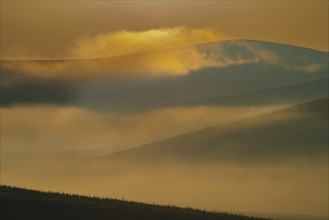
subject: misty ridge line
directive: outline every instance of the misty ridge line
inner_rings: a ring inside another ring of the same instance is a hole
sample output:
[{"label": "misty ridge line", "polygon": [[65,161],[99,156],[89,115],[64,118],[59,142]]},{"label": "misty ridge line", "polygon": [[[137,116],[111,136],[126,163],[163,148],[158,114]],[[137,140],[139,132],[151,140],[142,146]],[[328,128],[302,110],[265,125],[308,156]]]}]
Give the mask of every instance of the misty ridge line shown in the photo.
[{"label": "misty ridge line", "polygon": [[259,40],[249,39],[238,38],[236,39],[223,40],[215,41],[209,41],[195,44],[191,44],[186,46],[157,49],[151,50],[147,50],[135,52],[127,53],[116,55],[102,57],[86,58],[81,58],[49,59],[30,59],[22,60],[24,59],[18,60],[0,60],[0,63],[25,62],[49,62],[54,63],[69,62],[90,61],[98,61],[107,59],[118,58],[126,56],[132,56],[141,54],[154,53],[166,51],[170,50],[173,51],[178,50],[187,49],[200,46],[205,46],[211,44],[221,43],[226,42],[237,42],[242,41],[251,42],[268,43],[280,45],[285,46],[295,47],[297,48],[306,49],[310,51],[322,53],[328,53],[329,55],[329,51],[322,51],[311,48],[303,47],[296,45],[292,45],[278,42],[270,41]]},{"label": "misty ridge line", "polygon": [[[114,58],[118,58],[126,56],[143,54],[161,52],[171,50],[176,50],[187,49],[192,47],[210,44],[214,43],[218,43],[226,41],[235,41],[233,40],[221,40],[219,41],[210,41],[202,43],[194,44],[189,45],[180,47],[175,47],[159,49],[149,50],[140,51],[136,52],[126,53],[118,55],[107,56],[103,57],[87,58],[82,58],[62,59],[45,59],[17,60],[0,60],[0,62],[69,62],[88,61],[96,61],[101,60]],[[241,39],[239,40],[243,40],[245,39]]]},{"label": "misty ridge line", "polygon": [[[190,99],[181,101],[171,102],[164,102],[160,103],[158,108],[170,106],[171,105],[176,106],[185,106],[183,107],[189,106],[190,103],[193,107],[194,102],[196,102],[201,101],[199,102],[215,101],[218,99],[236,97],[234,96],[248,95],[252,95],[253,93],[257,93],[275,89],[278,89],[287,87],[291,87],[301,85],[305,85],[309,83],[318,82],[318,81],[327,80],[329,84],[329,78],[327,77],[314,79],[307,81],[303,81],[287,84],[285,84],[277,86],[273,86],[266,88],[261,89],[249,90],[245,92],[235,92],[228,94],[223,95],[221,96],[215,95],[211,97]],[[301,100],[303,101],[298,101],[291,104],[290,106],[292,106],[300,104],[305,103],[305,100]],[[206,106],[222,106],[219,104],[211,104],[207,103]],[[326,97],[325,95],[324,98]],[[203,104],[198,104],[201,105]],[[197,106],[199,105],[194,105]]]},{"label": "misty ridge line", "polygon": [[[141,78],[150,76],[154,79],[159,79],[165,76],[183,76],[196,71],[211,67],[222,68],[232,66],[239,66],[245,64],[260,64],[260,67],[278,67],[287,70],[311,73],[317,72],[327,67],[327,53],[316,52],[301,47],[287,46],[281,44],[251,40],[238,40],[216,41],[216,43],[194,44],[194,46],[181,47],[186,49],[166,49],[167,45],[171,46],[171,43],[163,42],[157,46],[158,42],[154,41],[147,42],[133,41],[125,47],[122,46],[114,41],[109,41],[109,45],[105,43],[80,43],[77,49],[72,49],[72,56],[87,58],[95,56],[107,56],[107,58],[102,58],[74,60],[42,60],[15,62],[2,62],[3,69],[13,73],[20,71],[27,76],[48,77],[61,77],[74,78],[79,77],[83,79],[94,77],[112,77],[120,79],[127,77],[139,77]],[[162,49],[148,52],[138,52],[138,51],[151,48]],[[299,60],[305,60],[305,64],[301,64]],[[182,43],[177,43],[173,45],[179,45]]]},{"label": "misty ridge line", "polygon": [[111,153],[106,154],[89,159],[86,160],[86,162],[89,161],[89,162],[100,159],[107,158],[107,156],[114,156],[118,154],[119,155],[122,153],[133,151],[140,149],[141,149],[146,145],[164,142],[173,138],[182,137],[180,136],[188,135],[202,131],[205,131],[210,130],[214,128],[236,123],[236,122],[254,119],[256,119],[259,117],[270,115],[274,113],[288,111],[292,109],[296,109],[301,106],[304,106],[304,104],[309,104],[316,103],[320,101],[328,100],[329,96],[325,96],[322,98],[306,102],[302,102],[296,103],[273,110],[269,110],[268,112],[262,113],[256,115],[248,116],[243,116],[237,117],[233,119],[229,119],[218,124],[204,127],[203,128],[199,128],[193,129],[189,131],[185,131],[179,134],[171,135],[173,136],[166,137],[153,141],[144,144],[140,144],[137,146],[128,148],[128,149],[119,150]]}]

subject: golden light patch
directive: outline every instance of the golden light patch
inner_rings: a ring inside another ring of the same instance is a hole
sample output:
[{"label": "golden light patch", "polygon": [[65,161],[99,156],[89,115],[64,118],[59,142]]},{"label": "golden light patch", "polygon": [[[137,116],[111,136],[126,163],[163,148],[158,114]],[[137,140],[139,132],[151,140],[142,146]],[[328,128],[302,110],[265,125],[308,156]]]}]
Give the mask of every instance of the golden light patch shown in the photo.
[{"label": "golden light patch", "polygon": [[183,27],[177,27],[173,28],[166,28],[154,29],[143,31],[127,31],[125,30],[100,34],[93,37],[86,37],[78,39],[69,50],[67,57],[74,58],[70,60],[32,61],[16,62],[5,62],[2,67],[4,71],[8,70],[22,73],[28,75],[41,77],[80,78],[88,78],[100,76],[119,77],[123,77],[131,75],[145,75],[149,76],[174,75],[184,75],[191,71],[202,68],[216,65],[216,62],[204,56],[194,45],[214,41],[224,40],[229,38],[220,34],[218,30],[208,28],[198,29],[194,29]]},{"label": "golden light patch", "polygon": [[164,50],[185,47],[197,44],[230,39],[228,36],[224,36],[217,29],[205,28],[195,29],[184,27],[176,27],[172,28],[162,28],[143,31],[128,31],[124,30],[100,34],[93,37],[86,37],[78,39],[71,50],[72,57],[79,58],[87,58],[87,59],[122,55],[139,52],[148,52],[158,50]]}]

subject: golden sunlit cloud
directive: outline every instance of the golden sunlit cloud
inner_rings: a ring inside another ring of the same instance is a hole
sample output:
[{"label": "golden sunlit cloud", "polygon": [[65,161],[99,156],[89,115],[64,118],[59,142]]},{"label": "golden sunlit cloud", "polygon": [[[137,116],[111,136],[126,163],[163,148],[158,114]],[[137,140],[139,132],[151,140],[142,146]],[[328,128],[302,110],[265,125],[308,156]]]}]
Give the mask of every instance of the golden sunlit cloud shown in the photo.
[{"label": "golden sunlit cloud", "polygon": [[230,39],[230,37],[221,34],[217,29],[207,28],[194,29],[185,27],[174,27],[172,28],[162,28],[143,31],[130,31],[124,30],[99,34],[93,37],[86,37],[78,39],[75,45],[72,49],[72,57],[85,59],[115,56],[139,52],[148,52],[158,50],[175,49],[192,45],[210,42]]},{"label": "golden sunlit cloud", "polygon": [[200,69],[210,67],[223,67],[234,65],[257,63],[278,64],[287,69],[293,69],[299,71],[312,73],[322,69],[323,65],[315,64],[311,63],[303,66],[286,64],[283,58],[265,46],[256,42],[244,41],[224,41],[231,38],[220,33],[217,29],[207,28],[196,29],[184,27],[176,27],[172,28],[163,28],[140,31],[130,31],[124,30],[99,34],[95,36],[79,38],[68,50],[68,57],[73,58],[68,60],[43,60],[16,62],[4,62],[1,68],[9,71],[22,73],[29,76],[46,77],[53,77],[77,80],[102,76],[109,77],[116,77],[145,76],[149,77],[170,76],[181,76]]},{"label": "golden sunlit cloud", "polygon": [[230,38],[221,34],[218,30],[209,28],[195,29],[184,27],[175,27],[173,28],[166,28],[154,29],[143,31],[128,31],[124,30],[100,34],[93,37],[86,37],[78,39],[75,43],[69,50],[67,57],[71,57],[75,60],[65,61],[39,61],[15,63],[8,62],[3,66],[8,69],[17,69],[29,75],[44,76],[44,77],[55,76],[59,77],[94,76],[100,75],[111,76],[121,76],[141,74],[152,75],[178,75],[187,74],[189,71],[196,70],[203,67],[216,65],[213,60],[205,59],[204,55],[197,50],[193,45],[222,40]]},{"label": "golden sunlit cloud", "polygon": [[112,77],[141,76],[146,76],[181,75],[185,75],[191,71],[205,67],[216,66],[215,60],[205,59],[202,53],[198,52],[195,48],[191,47],[178,50],[164,50],[152,52],[148,52],[129,54],[101,59],[97,59],[70,61],[43,61],[21,62],[9,62],[4,64],[3,67],[5,70],[18,71],[28,76],[47,77],[71,78],[75,79],[90,78],[101,76]]}]

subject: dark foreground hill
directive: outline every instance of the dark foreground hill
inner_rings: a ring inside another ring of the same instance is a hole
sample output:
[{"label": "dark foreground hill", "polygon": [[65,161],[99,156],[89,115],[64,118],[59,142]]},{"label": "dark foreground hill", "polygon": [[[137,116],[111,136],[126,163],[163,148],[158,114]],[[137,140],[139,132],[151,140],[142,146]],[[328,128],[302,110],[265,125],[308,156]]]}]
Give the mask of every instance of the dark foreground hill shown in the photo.
[{"label": "dark foreground hill", "polygon": [[44,192],[7,186],[0,186],[0,201],[1,206],[0,219],[71,219],[92,219],[131,220],[129,219],[148,220],[210,220],[214,219],[221,220],[256,220],[261,218],[250,217],[225,213],[209,212],[188,208],[181,208],[170,206],[164,206],[133,202],[114,199],[90,197],[77,195],[71,195],[62,193]]}]

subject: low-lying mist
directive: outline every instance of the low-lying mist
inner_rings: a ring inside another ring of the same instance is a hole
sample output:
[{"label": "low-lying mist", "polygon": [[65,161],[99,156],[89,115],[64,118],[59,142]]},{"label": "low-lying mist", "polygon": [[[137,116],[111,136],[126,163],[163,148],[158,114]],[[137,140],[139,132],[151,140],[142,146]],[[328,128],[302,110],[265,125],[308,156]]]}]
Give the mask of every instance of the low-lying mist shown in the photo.
[{"label": "low-lying mist", "polygon": [[212,107],[208,106],[188,107],[166,108],[158,110],[136,113],[123,114],[107,112],[108,113],[100,113],[80,108],[72,107],[44,106],[21,106],[5,108],[1,108],[1,130],[2,136],[1,140],[2,152],[2,169],[31,167],[34,164],[33,169],[55,164],[90,158],[127,149],[176,135],[195,130],[261,114],[285,107],[282,105],[276,105],[260,107]]},{"label": "low-lying mist", "polygon": [[152,203],[167,204],[192,207],[210,210],[216,210],[242,212],[284,213],[321,215],[325,216],[328,211],[327,188],[328,174],[327,160],[295,160],[283,161],[279,163],[244,165],[231,162],[220,162],[210,165],[190,164],[183,164],[178,161],[148,166],[132,163],[124,163],[110,161],[106,164],[102,163],[72,163],[64,166],[58,164],[46,169],[15,170],[10,172],[5,172],[3,176],[3,183],[23,186],[31,188],[101,196]]},{"label": "low-lying mist", "polygon": [[[280,148],[278,160],[273,160],[271,153],[263,154],[248,155],[250,162],[242,162],[231,157],[203,162],[196,160],[181,160],[182,157],[165,158],[158,161],[153,159],[152,163],[142,160],[123,160],[113,157],[98,157],[118,151],[139,146],[154,141],[205,127],[233,122],[227,128],[233,131],[248,130],[248,137],[257,131],[267,127],[277,132],[281,123],[297,123],[304,127],[308,124],[316,129],[323,128],[327,129],[321,121],[328,118],[323,114],[325,99],[290,110],[274,111],[286,107],[281,105],[261,107],[210,107],[205,106],[168,108],[146,112],[121,114],[113,113],[101,113],[72,107],[38,106],[1,108],[2,119],[1,158],[1,183],[37,189],[102,196],[153,203],[179,205],[211,210],[242,212],[283,213],[320,215],[326,216],[328,212],[328,159],[324,156],[329,152],[322,148],[297,152],[295,157],[287,148],[287,154]],[[270,117],[260,115],[275,111]],[[292,146],[290,150],[299,150],[298,146]],[[250,118],[240,124],[239,119]],[[279,143],[285,139],[274,139]],[[309,138],[318,137],[310,134]],[[307,134],[308,129],[301,130]],[[282,134],[290,132],[286,129]],[[218,137],[212,133],[210,137]],[[311,158],[307,152],[313,153]],[[202,135],[195,138],[203,139]],[[315,109],[311,111],[309,106]]]}]

